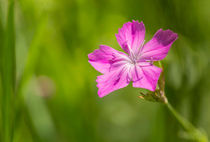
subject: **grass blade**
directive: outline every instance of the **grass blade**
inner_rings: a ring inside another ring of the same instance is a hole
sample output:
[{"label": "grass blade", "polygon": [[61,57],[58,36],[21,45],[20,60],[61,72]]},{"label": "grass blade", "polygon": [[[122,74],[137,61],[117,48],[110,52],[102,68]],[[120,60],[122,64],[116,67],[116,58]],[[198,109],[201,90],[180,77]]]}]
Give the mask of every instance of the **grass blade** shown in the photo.
[{"label": "grass blade", "polygon": [[4,34],[4,44],[2,50],[1,56],[2,56],[2,95],[2,131],[3,133],[2,138],[4,142],[11,142],[12,140],[13,134],[12,130],[13,114],[13,107],[14,103],[13,100],[14,100],[16,77],[15,78],[16,71],[15,48],[15,43],[14,24],[14,0],[9,0],[8,3],[8,12],[6,28]]}]

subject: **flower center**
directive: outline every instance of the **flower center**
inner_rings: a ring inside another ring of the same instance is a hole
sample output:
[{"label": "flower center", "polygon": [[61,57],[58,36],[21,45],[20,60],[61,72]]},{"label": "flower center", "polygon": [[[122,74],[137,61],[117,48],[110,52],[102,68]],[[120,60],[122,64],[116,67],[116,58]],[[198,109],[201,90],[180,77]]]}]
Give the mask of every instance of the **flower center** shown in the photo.
[{"label": "flower center", "polygon": [[134,65],[136,65],[138,61],[138,56],[132,53],[130,53],[129,57],[130,59],[130,63]]}]

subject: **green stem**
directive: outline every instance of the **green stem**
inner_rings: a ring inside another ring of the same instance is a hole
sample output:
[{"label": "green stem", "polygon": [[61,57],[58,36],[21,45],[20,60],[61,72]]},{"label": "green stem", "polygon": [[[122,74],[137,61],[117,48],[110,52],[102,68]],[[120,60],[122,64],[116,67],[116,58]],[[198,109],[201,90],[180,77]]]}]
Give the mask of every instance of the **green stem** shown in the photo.
[{"label": "green stem", "polygon": [[190,139],[195,140],[197,142],[208,142],[208,139],[206,134],[202,131],[201,131],[193,126],[193,125],[178,113],[172,106],[168,101],[166,104],[165,102],[165,104],[168,109],[172,114],[185,130],[187,132],[187,136],[186,137]]}]

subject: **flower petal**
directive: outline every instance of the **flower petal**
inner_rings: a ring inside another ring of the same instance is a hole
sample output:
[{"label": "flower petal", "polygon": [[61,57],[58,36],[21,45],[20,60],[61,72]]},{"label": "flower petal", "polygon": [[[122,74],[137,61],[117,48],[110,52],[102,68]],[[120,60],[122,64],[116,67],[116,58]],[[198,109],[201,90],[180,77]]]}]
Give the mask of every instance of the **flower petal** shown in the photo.
[{"label": "flower petal", "polygon": [[123,50],[129,54],[131,54],[131,51],[133,54],[137,54],[140,49],[140,48],[144,41],[145,35],[145,28],[143,22],[134,21],[130,22],[125,23],[121,29],[119,29],[119,33],[115,35],[119,44],[122,48]]},{"label": "flower petal", "polygon": [[98,82],[97,87],[99,88],[98,93],[99,97],[103,97],[112,92],[118,89],[125,87],[129,84],[128,76],[128,72],[126,68],[124,67],[122,68],[118,68],[120,69],[110,72],[109,72],[103,75],[98,76],[96,81]]},{"label": "flower petal", "polygon": [[152,39],[147,43],[143,46],[140,52],[140,60],[145,60],[154,61],[161,60],[166,57],[170,48],[173,43],[178,37],[178,35],[172,31],[170,30],[163,30],[161,29],[157,31]]},{"label": "flower petal", "polygon": [[162,70],[159,68],[153,65],[147,66],[136,66],[131,73],[132,73],[133,87],[142,88],[143,88],[147,89],[151,91],[155,91],[158,80]]},{"label": "flower petal", "polygon": [[88,55],[89,61],[90,64],[98,71],[102,73],[104,73],[109,72],[112,64],[113,64],[112,69],[117,66],[114,65],[118,64],[118,66],[121,64],[119,64],[121,60],[122,65],[123,63],[122,61],[127,59],[128,58],[126,54],[118,51],[108,46],[104,45],[100,45],[100,48],[96,50]]}]

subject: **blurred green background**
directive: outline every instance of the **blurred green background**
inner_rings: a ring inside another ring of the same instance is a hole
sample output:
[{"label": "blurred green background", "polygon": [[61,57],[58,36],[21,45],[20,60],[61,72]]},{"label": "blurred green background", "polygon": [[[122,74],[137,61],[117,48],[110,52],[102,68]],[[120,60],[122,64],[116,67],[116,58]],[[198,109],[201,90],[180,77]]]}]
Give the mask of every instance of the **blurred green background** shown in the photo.
[{"label": "blurred green background", "polygon": [[[210,137],[210,40],[210,0],[204,0],[89,0],[16,0],[14,7],[15,44],[16,52],[16,74],[18,95],[22,95],[22,100],[19,104],[20,108],[16,110],[16,116],[14,122],[14,142],[51,142],[183,142],[188,141],[185,137],[183,130],[167,110],[160,104],[143,101],[138,98],[138,92],[143,89],[135,89],[130,86],[114,92],[103,98],[99,98],[97,94],[96,80],[96,76],[100,74],[89,64],[87,55],[94,50],[98,48],[100,44],[108,45],[116,49],[120,49],[115,37],[115,34],[124,23],[133,20],[143,21],[146,27],[146,41],[148,41],[159,28],[170,29],[179,34],[178,40],[173,45],[168,55],[163,62],[165,68],[167,97],[173,106],[196,126],[205,130]],[[3,36],[2,31],[6,28],[7,10],[8,1],[4,0],[0,0],[0,47]]]}]

